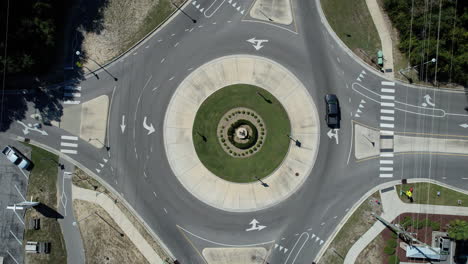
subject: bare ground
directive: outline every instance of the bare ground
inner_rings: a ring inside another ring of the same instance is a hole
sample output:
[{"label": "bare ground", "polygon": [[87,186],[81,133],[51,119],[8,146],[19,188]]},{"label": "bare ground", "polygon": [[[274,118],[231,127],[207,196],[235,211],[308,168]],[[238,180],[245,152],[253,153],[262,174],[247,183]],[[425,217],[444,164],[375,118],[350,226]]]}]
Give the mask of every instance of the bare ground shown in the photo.
[{"label": "bare ground", "polygon": [[[107,4],[99,11],[102,15],[102,23],[103,28],[100,32],[86,31],[83,28],[79,30],[83,35],[82,49],[88,57],[96,61],[102,65],[118,55],[127,47],[131,46],[133,41],[135,41],[133,37],[139,30],[151,9],[155,8],[160,0],[135,0],[131,1],[125,0],[109,0]],[[87,61],[83,66],[95,71],[99,66],[92,61]]]},{"label": "bare ground", "polygon": [[74,215],[79,219],[78,223],[84,246],[86,259],[86,263],[90,264],[117,263],[148,263],[145,258],[127,236],[121,236],[123,232],[103,208],[96,204],[80,200],[73,200]]}]

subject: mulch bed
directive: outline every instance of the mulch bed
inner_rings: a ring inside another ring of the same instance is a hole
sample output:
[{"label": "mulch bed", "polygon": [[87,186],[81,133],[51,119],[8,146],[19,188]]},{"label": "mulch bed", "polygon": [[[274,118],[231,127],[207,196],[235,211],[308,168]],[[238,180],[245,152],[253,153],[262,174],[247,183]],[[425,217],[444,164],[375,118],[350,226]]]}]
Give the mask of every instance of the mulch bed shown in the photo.
[{"label": "mulch bed", "polygon": [[[434,222],[440,222],[440,232],[447,232],[447,227],[450,221],[457,219],[468,221],[468,216],[443,215],[431,214],[405,213],[398,216],[392,223],[395,224],[402,222],[406,216],[410,217],[414,220],[423,220],[426,218]],[[430,226],[417,229],[411,226],[407,231],[411,233],[419,240],[431,246],[432,233],[432,229]],[[427,261],[416,259],[412,259],[406,258],[406,251],[399,247],[401,241],[398,237],[397,242],[398,244],[396,249],[396,253],[401,262],[423,263],[427,263]],[[387,227],[381,234],[385,242],[386,241],[392,238],[392,231]],[[385,257],[383,263],[387,264],[388,262],[387,256],[382,250],[381,254]]]}]

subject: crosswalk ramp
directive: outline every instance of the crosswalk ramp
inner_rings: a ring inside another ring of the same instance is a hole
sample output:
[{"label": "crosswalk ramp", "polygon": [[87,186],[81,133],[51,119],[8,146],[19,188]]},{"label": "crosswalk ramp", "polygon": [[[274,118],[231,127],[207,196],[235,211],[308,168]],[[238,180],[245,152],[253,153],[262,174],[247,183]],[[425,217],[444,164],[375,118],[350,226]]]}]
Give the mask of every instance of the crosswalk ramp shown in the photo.
[{"label": "crosswalk ramp", "polygon": [[80,104],[80,100],[76,100],[81,97],[81,86],[76,86],[78,87],[72,86],[65,86],[64,89],[64,104]]},{"label": "crosswalk ramp", "polygon": [[60,152],[68,154],[77,154],[78,142],[77,144],[78,138],[79,137],[73,136],[68,136],[62,135],[61,137],[60,148]]},{"label": "crosswalk ramp", "polygon": [[380,97],[381,101],[380,118],[380,142],[381,142],[379,170],[379,177],[384,178],[392,178],[394,169],[393,166],[394,151],[393,147],[395,114],[395,88],[394,90],[395,83],[387,81],[382,81],[381,95]]}]

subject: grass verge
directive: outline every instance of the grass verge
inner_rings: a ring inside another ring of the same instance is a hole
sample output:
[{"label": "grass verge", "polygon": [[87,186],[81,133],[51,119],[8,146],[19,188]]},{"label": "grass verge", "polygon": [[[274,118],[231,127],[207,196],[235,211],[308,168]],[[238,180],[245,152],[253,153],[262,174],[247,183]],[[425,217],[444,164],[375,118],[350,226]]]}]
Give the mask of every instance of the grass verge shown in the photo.
[{"label": "grass verge", "polygon": [[[413,195],[414,203],[423,204],[437,205],[454,206],[459,206],[457,201],[460,200],[462,202],[460,206],[468,206],[468,195],[446,188],[436,184],[428,183],[410,183],[412,184],[398,185],[396,186],[398,194],[400,194],[400,191],[406,192],[412,187],[414,188]],[[404,193],[399,196],[402,201],[406,203],[410,203],[409,199],[408,199]],[[440,196],[436,195],[440,191]]]},{"label": "grass verge", "polygon": [[377,51],[381,49],[381,45],[379,36],[367,6],[365,0],[321,0],[321,4],[325,15],[330,25],[335,32],[346,45],[359,56],[362,57],[362,53],[356,53],[357,48],[366,52],[368,56],[373,58],[377,56]]},{"label": "grass verge", "polygon": [[[255,177],[262,178],[269,175],[280,165],[288,151],[291,140],[287,137],[291,130],[290,122],[286,112],[282,105],[274,96],[265,90],[255,86],[241,84],[229,86],[219,90],[206,99],[200,107],[196,115],[192,135],[196,152],[201,161],[212,173],[226,180],[234,182],[249,182],[256,181]],[[219,142],[217,132],[218,125],[223,115],[230,110],[238,107],[245,107],[251,109],[259,114],[263,120],[267,131],[262,148],[255,154],[246,158],[235,158],[226,153]],[[272,102],[270,103],[256,93],[261,94]],[[205,136],[206,143],[200,135],[200,134]]]},{"label": "grass verge", "polygon": [[[171,258],[147,230],[140,220],[135,217],[131,211],[122,203],[118,202],[118,198],[109,191],[97,181],[78,168],[76,168],[74,174],[72,178],[72,183],[78,187],[88,189],[102,193],[108,196],[115,201],[117,206],[125,215],[143,237],[160,257],[161,259],[165,260],[165,263],[172,263]],[[114,254],[112,250],[109,254]],[[133,261],[131,263],[139,263]],[[103,210],[100,206],[96,206],[102,209]],[[75,218],[80,219],[78,216]],[[93,226],[88,228],[94,228]]]},{"label": "grass verge", "polygon": [[42,205],[37,209],[27,209],[25,220],[26,227],[31,218],[41,218],[41,230],[26,230],[24,237],[24,244],[28,241],[42,241],[51,242],[51,250],[50,254],[26,254],[25,258],[25,262],[30,264],[51,263],[67,263],[67,257],[65,244],[57,218],[61,216],[57,212],[57,191],[56,186],[58,170],[57,164],[58,162],[58,156],[42,149],[28,144],[24,144],[32,148],[31,159],[35,166],[31,172],[29,179],[27,195],[28,199],[32,197],[34,201],[39,201]]},{"label": "grass verge", "polygon": [[377,204],[376,200],[380,201],[380,193],[377,191],[364,201],[351,216],[348,220],[342,227],[328,247],[323,256],[320,260],[320,264],[342,264],[348,252],[353,245],[377,220],[370,213],[374,213],[378,215],[382,214],[382,209],[381,205]]}]

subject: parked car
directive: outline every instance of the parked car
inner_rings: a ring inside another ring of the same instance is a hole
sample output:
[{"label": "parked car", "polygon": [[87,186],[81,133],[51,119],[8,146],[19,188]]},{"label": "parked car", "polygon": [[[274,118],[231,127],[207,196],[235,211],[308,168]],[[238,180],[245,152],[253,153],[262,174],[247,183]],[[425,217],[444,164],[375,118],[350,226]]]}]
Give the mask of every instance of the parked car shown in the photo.
[{"label": "parked car", "polygon": [[334,129],[339,129],[340,127],[341,114],[340,111],[339,102],[337,96],[333,94],[328,94],[325,96],[326,108],[326,117],[325,117],[328,127]]},{"label": "parked car", "polygon": [[4,148],[2,152],[7,158],[10,161],[17,166],[22,169],[28,170],[32,169],[33,165],[33,163],[19,151],[15,148],[11,146],[8,145],[8,146]]}]

